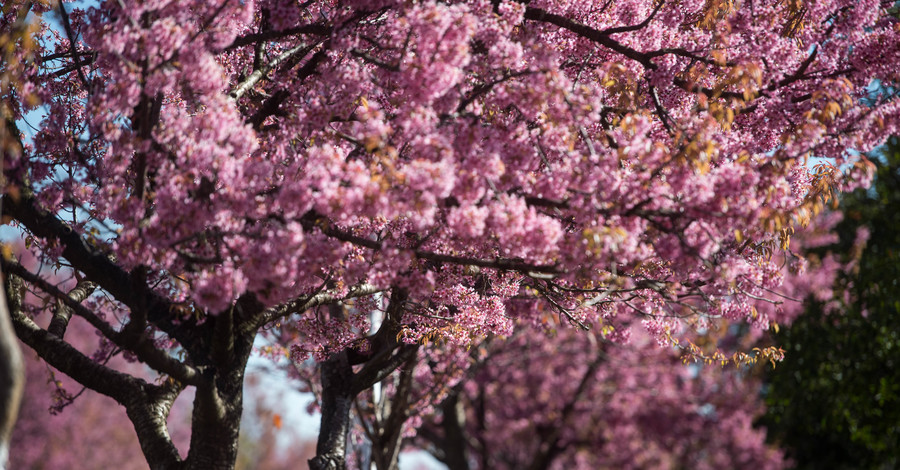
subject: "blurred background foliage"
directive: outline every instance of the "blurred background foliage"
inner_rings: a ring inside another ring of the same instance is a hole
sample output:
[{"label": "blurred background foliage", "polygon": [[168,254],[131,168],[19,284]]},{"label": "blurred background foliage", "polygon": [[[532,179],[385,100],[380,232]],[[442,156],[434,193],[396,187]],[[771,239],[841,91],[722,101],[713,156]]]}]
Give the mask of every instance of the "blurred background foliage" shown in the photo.
[{"label": "blurred background foliage", "polygon": [[[805,313],[776,336],[775,343],[786,349],[786,360],[767,373],[766,400],[768,410],[761,423],[768,427],[769,439],[783,447],[797,469],[900,469],[900,138],[894,136],[873,159],[877,166],[877,176],[871,188],[846,195],[840,203],[844,218],[838,226],[839,241],[829,248],[842,255],[845,261],[858,260],[858,264],[838,278],[840,296],[829,304],[809,302]],[[868,242],[861,246],[857,241],[868,230]]]}]

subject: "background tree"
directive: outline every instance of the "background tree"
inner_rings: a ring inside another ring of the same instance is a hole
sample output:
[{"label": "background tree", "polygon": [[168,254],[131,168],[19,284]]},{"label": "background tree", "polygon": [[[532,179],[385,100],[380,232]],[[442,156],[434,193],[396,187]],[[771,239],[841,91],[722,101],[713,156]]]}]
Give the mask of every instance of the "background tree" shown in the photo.
[{"label": "background tree", "polygon": [[[151,468],[232,469],[237,455],[245,369],[258,334],[290,342],[294,361],[319,360],[322,424],[313,468],[344,468],[353,400],[398,369],[424,358],[448,361],[486,336],[510,336],[518,325],[543,322],[549,314],[581,328],[602,325],[611,341],[638,327],[663,344],[683,343],[712,320],[746,321],[763,330],[794,315],[780,294],[784,266],[778,253],[787,248],[792,226],[805,224],[834,191],[867,183],[872,165],[858,153],[870,150],[898,128],[898,103],[881,94],[862,106],[872,80],[894,83],[900,59],[897,22],[882,1],[783,2],[647,1],[595,3],[487,1],[230,1],[108,0],[86,10],[39,2],[11,3],[5,14],[34,19],[42,29],[37,54],[24,65],[23,93],[3,98],[15,105],[3,123],[23,155],[3,170],[15,189],[3,198],[3,215],[21,230],[44,269],[28,269],[15,260],[2,260],[16,335],[51,366],[123,406]],[[88,322],[101,336],[99,348],[119,348],[159,374],[151,381],[95,360],[66,340],[71,319]],[[194,389],[190,450],[182,457],[167,430],[165,417],[184,388]],[[23,98],[31,91],[41,99],[46,114],[29,143],[15,126],[37,105]],[[812,175],[803,164],[811,154],[834,164]],[[61,27],[50,29],[45,17],[51,8]],[[65,283],[50,282],[53,270],[68,276]],[[773,359],[778,349],[765,349],[759,356]]]},{"label": "background tree", "polygon": [[[123,409],[109,406],[108,399],[89,390],[82,392],[82,387],[61,374],[56,373],[37,357],[31,355],[25,359],[27,380],[19,418],[12,434],[9,468],[27,470],[44,470],[64,468],[77,468],[85,470],[101,470],[112,468],[127,470],[148,469],[148,463],[142,458],[140,446],[132,429],[123,425],[128,419]],[[282,470],[293,469],[314,455],[315,441],[282,424],[278,418],[288,404],[276,402],[271,390],[260,389],[260,371],[250,371],[245,393],[253,403],[244,410],[236,470]],[[190,397],[186,396],[174,404],[168,420],[168,427],[177,448],[183,453],[188,448],[190,437]],[[82,346],[89,345],[94,334],[84,325],[73,324],[69,334],[82,336]],[[138,375],[142,374],[143,365],[128,364],[118,355],[109,362]]]},{"label": "background tree", "polygon": [[768,375],[767,412],[764,422],[769,428],[771,439],[784,447],[799,469],[823,468],[884,469],[897,467],[900,448],[900,366],[897,359],[900,342],[900,296],[897,283],[900,278],[900,161],[900,142],[895,136],[874,160],[878,169],[872,189],[857,191],[842,198],[841,207],[844,217],[838,228],[840,238],[831,248],[849,260],[857,260],[855,268],[842,276],[840,295],[828,302],[810,302],[806,312],[775,338],[787,349],[786,361]]},{"label": "background tree", "polygon": [[[487,337],[469,350],[450,347],[440,342],[422,351],[370,391],[360,394],[353,405],[359,419],[352,431],[351,455],[358,468],[394,468],[400,449],[428,451],[452,470],[483,468],[781,468],[786,464],[780,450],[765,445],[765,430],[752,424],[764,410],[760,395],[762,370],[776,362],[759,363],[759,357],[744,352],[772,342],[761,330],[712,320],[702,333],[686,339],[675,348],[663,348],[640,330],[615,331],[600,323],[590,333],[564,327],[548,316],[540,324],[519,325],[511,337]],[[836,274],[846,267],[830,252],[804,260],[793,254],[780,261],[791,266],[782,284],[799,297],[830,300]],[[833,241],[835,216],[829,212],[815,230],[800,230],[792,247],[822,250]],[[307,374],[308,390],[322,391],[309,367],[299,369]],[[719,366],[730,362],[742,365],[738,368]]]},{"label": "background tree", "polygon": [[[25,357],[26,387],[18,420],[12,434],[10,468],[28,470],[75,468],[86,470],[101,470],[110,468],[136,470],[148,468],[133,430],[123,424],[129,421],[122,407],[109,406],[108,399],[83,387],[49,367],[33,353]],[[252,403],[244,411],[236,470],[283,470],[295,467],[314,455],[315,441],[308,436],[297,435],[296,430],[281,426],[280,416],[289,404],[280,402],[276,390],[271,389],[271,377],[265,377],[266,371],[252,366],[248,371],[245,394]],[[190,440],[191,396],[182,396],[173,406],[167,424],[173,442],[182,455],[188,448]],[[95,348],[96,335],[88,323],[74,321],[67,330],[69,341],[80,350],[91,351]],[[110,350],[108,358],[97,358],[104,363],[138,376],[148,376],[146,366],[125,360],[118,351]]]},{"label": "background tree", "polygon": [[[403,384],[401,377],[384,385],[381,398],[359,397],[361,445],[353,449],[362,469],[371,461],[379,469],[390,468],[383,437],[395,432],[407,435],[406,448],[428,450],[451,470],[486,469],[571,469],[621,468],[625,469],[732,468],[740,469],[783,468],[781,452],[765,445],[765,430],[752,427],[753,420],[764,409],[757,393],[761,382],[743,369],[683,365],[681,353],[660,346],[646,337],[633,337],[627,348],[607,341],[600,332],[588,334],[568,328],[555,331],[526,328],[512,338],[488,341],[466,355],[475,363],[466,369],[466,376],[435,400],[428,394],[431,390]],[[431,382],[426,377],[438,368],[424,360],[408,371],[418,384]],[[399,431],[390,428],[399,421],[405,426]]]}]

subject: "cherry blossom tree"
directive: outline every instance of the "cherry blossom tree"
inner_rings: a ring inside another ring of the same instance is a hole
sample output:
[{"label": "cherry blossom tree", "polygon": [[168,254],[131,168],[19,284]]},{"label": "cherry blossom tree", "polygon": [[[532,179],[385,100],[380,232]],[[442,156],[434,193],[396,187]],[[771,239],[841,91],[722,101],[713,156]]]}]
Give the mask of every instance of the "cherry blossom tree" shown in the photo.
[{"label": "cherry blossom tree", "polygon": [[600,337],[568,329],[558,331],[551,342],[545,338],[546,332],[532,330],[509,341],[490,345],[483,365],[451,393],[413,441],[434,454],[452,470],[479,469],[574,469],[619,468],[626,469],[725,468],[744,469],[783,468],[782,453],[765,445],[765,430],[753,428],[753,422],[763,408],[757,392],[761,382],[744,370],[682,366],[680,355],[642,338],[625,348],[609,343]]},{"label": "cherry blossom tree", "polygon": [[[18,420],[12,434],[10,449],[10,468],[26,470],[73,468],[96,470],[111,468],[130,470],[148,469],[148,464],[141,456],[141,449],[133,430],[122,424],[129,422],[123,408],[110,405],[108,398],[88,390],[50,368],[34,354],[28,354],[25,359],[26,387]],[[278,470],[292,468],[314,455],[315,440],[298,436],[286,426],[282,427],[274,418],[284,405],[273,401],[259,385],[260,371],[249,371],[244,393],[254,404],[244,409],[238,457],[235,468],[239,470]],[[182,396],[174,405],[167,421],[173,441],[183,456],[190,440],[190,396]],[[73,323],[67,332],[67,337],[79,337],[78,346],[87,349],[93,346],[94,331],[87,323]],[[125,362],[120,355],[107,362],[137,375],[146,375],[143,365]]]},{"label": "cherry blossom tree", "polygon": [[[782,468],[788,465],[779,449],[764,444],[766,429],[756,425],[763,411],[761,371],[775,367],[775,358],[760,364],[764,356],[745,353],[772,343],[772,339],[760,329],[712,319],[702,331],[683,339],[673,348],[662,348],[641,329],[631,330],[628,339],[601,325],[589,332],[560,327],[556,319],[547,316],[539,325],[518,325],[510,337],[487,336],[469,349],[437,344],[423,350],[371,390],[358,395],[353,405],[356,418],[351,434],[350,458],[357,468],[395,469],[401,449],[427,451],[452,470],[483,468],[656,468]],[[808,259],[780,260],[790,267],[785,274],[781,290],[797,297],[827,301],[833,298],[837,273],[854,271],[855,265],[828,251],[840,213],[828,212],[813,226],[796,232],[792,248],[805,253],[815,251]],[[322,394],[312,363],[296,364],[310,385],[306,389]],[[709,363],[746,365],[750,367],[720,368]]]},{"label": "cherry blossom tree", "polygon": [[[794,312],[781,291],[792,229],[806,224],[839,191],[866,184],[873,170],[863,154],[898,128],[898,102],[887,93],[872,94],[872,81],[897,82],[900,31],[886,1],[718,0],[596,2],[477,0],[463,1],[107,0],[85,9],[43,1],[9,0],[2,8],[4,26],[21,17],[41,30],[35,56],[18,65],[24,81],[4,96],[4,131],[21,151],[4,153],[3,216],[22,231],[43,268],[27,269],[13,258],[2,260],[16,335],[52,367],[124,406],[150,468],[232,468],[236,459],[246,363],[258,334],[290,342],[293,361],[318,360],[322,426],[312,468],[344,468],[353,401],[411,361],[434,360],[448,381],[460,373],[453,359],[485,337],[503,337],[553,316],[574,328],[595,328],[607,341],[625,341],[633,329],[713,361],[724,357],[691,344],[692,332],[718,320],[745,321],[762,330],[790,320]],[[100,335],[98,350],[120,349],[160,374],[149,381],[94,359],[70,345],[65,330],[71,320],[88,322]],[[195,390],[189,452],[180,456],[164,423],[173,401],[186,387]],[[20,130],[40,101],[44,116],[29,141]],[[54,269],[70,274],[66,284],[50,280]],[[778,349],[762,349],[755,361],[775,358]],[[31,294],[47,302],[23,302]],[[34,320],[50,316],[46,329]]]}]

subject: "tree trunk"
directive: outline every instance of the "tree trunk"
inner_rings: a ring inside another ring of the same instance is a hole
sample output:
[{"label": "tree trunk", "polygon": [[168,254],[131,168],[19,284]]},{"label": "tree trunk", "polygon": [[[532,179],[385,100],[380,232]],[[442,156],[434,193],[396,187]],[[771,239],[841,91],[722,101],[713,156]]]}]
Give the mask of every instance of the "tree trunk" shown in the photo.
[{"label": "tree trunk", "polygon": [[247,361],[251,353],[255,332],[243,334],[238,333],[234,323],[233,312],[220,314],[215,319],[212,353],[213,370],[206,374],[197,387],[192,418],[192,430],[190,450],[186,466],[188,470],[232,470],[236,462],[242,411],[244,376]]},{"label": "tree trunk", "polygon": [[220,388],[221,382],[212,378],[197,388],[193,411],[190,450],[187,461],[187,470],[230,470],[234,468],[237,456],[241,414],[242,410],[242,393],[227,385]]},{"label": "tree trunk", "polygon": [[443,418],[442,425],[444,433],[444,450],[443,448],[444,462],[450,470],[470,470],[468,458],[465,425],[465,410],[456,392],[446,398],[441,405],[441,409]]},{"label": "tree trunk", "polygon": [[385,403],[381,411],[381,417],[377,411],[374,416],[375,435],[372,444],[372,460],[378,470],[396,470],[398,466],[399,454],[402,446],[403,438],[402,433],[404,424],[409,417],[411,411],[410,406],[410,396],[412,392],[413,376],[413,370],[416,364],[416,357],[414,353],[403,366],[395,383],[396,390],[391,400]]},{"label": "tree trunk", "polygon": [[322,414],[320,430],[317,446],[317,455],[309,461],[310,470],[344,470],[346,466],[346,440],[350,425],[350,414],[355,394],[353,392],[353,372],[349,362],[346,349],[330,358],[322,364],[321,375],[323,389],[322,394]]},{"label": "tree trunk", "polygon": [[2,289],[0,289],[0,470],[6,469],[8,454],[8,447],[12,429],[15,423],[24,386],[24,364],[11,321],[9,312]]}]

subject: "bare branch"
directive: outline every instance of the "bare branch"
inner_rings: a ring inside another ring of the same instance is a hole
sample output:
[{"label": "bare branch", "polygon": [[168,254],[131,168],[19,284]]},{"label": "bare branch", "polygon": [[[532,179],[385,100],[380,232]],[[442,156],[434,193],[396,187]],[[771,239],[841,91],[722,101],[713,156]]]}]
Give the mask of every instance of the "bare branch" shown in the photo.
[{"label": "bare branch", "polygon": [[74,65],[75,69],[78,73],[80,79],[86,90],[89,90],[89,83],[82,69],[85,64],[80,61],[78,53],[76,50],[76,38],[63,2],[59,1],[57,5],[59,14],[69,41],[70,53],[75,63]]}]

